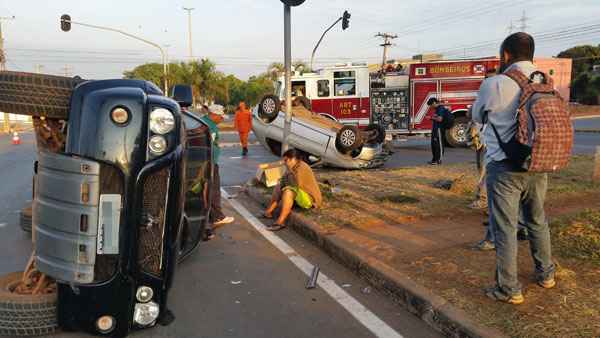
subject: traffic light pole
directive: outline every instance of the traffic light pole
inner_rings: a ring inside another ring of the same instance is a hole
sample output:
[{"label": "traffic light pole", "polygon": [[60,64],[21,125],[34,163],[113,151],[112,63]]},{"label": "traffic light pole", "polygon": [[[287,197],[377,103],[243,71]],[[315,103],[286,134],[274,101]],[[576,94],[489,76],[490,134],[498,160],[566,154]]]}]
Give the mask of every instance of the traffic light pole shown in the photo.
[{"label": "traffic light pole", "polygon": [[316,52],[320,44],[324,38],[327,33],[336,25],[341,21],[342,21],[343,17],[341,17],[333,23],[329,28],[325,30],[318,42],[313,50],[310,63],[310,68],[312,71],[313,67],[313,63]]},{"label": "traffic light pole", "polygon": [[63,20],[69,23],[91,28],[119,33],[128,37],[132,38],[150,45],[155,47],[160,50],[162,61],[163,66],[164,82],[164,94],[168,96],[168,89],[167,80],[168,76],[166,58],[166,54],[164,50],[160,45],[145,39],[123,31],[121,30],[108,27],[101,26],[88,24],[74,21],[70,20]]},{"label": "traffic light pole", "polygon": [[285,119],[283,135],[282,150],[282,156],[289,148],[289,137],[291,130],[292,113],[291,90],[291,7],[284,3],[284,56],[285,78],[285,102],[286,106],[285,111]]}]

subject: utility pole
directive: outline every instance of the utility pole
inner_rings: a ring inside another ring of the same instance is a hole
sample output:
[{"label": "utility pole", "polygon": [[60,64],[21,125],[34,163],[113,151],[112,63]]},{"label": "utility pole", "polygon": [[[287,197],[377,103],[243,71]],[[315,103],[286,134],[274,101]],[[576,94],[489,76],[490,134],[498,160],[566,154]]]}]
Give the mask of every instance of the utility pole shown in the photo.
[{"label": "utility pole", "polygon": [[518,21],[521,23],[519,27],[519,28],[521,32],[525,32],[527,28],[529,28],[528,24],[527,26],[527,21],[530,19],[526,16],[526,12],[524,11],[523,10],[522,16]]},{"label": "utility pole", "polygon": [[64,71],[64,76],[66,77],[70,77],[70,73],[71,67],[67,65],[60,69]]},{"label": "utility pole", "polygon": [[385,68],[386,62],[387,62],[388,52],[389,47],[392,46],[391,40],[396,39],[398,36],[394,34],[386,33],[379,33],[374,37],[380,37],[384,39],[384,43],[380,45],[380,46],[384,47],[382,65],[382,72]]},{"label": "utility pole", "polygon": [[512,34],[515,29],[515,28],[513,20],[512,21],[511,19],[510,24],[507,29],[507,31],[509,35]]},{"label": "utility pole", "polygon": [[188,37],[189,51],[189,55],[190,61],[193,57],[192,40],[192,28],[191,11],[195,9],[193,8],[183,7],[183,11],[184,10],[188,12]]},{"label": "utility pole", "polygon": [[[2,21],[13,20],[15,19],[15,16],[8,17],[0,17],[0,71],[6,71],[6,54],[4,48],[4,39],[2,29]],[[3,119],[3,128],[6,133],[10,133],[10,127],[9,114],[6,112],[4,112]]]}]

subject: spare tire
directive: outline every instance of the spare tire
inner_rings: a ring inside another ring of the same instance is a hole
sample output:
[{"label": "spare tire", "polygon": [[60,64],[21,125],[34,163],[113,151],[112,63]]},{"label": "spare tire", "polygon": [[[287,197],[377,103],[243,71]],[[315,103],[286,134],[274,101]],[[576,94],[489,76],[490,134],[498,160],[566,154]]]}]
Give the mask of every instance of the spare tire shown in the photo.
[{"label": "spare tire", "polygon": [[23,295],[10,292],[22,278],[22,272],[14,272],[0,277],[0,336],[27,336],[51,334],[58,328],[57,318],[57,293],[33,295]]},{"label": "spare tire", "polygon": [[297,96],[293,101],[293,106],[302,106],[308,110],[311,111],[312,109],[311,101],[307,98],[303,96]]},{"label": "spare tire", "polygon": [[4,71],[0,73],[0,111],[16,114],[34,116],[42,116],[54,119],[67,119],[69,110],[71,95],[76,85],[83,81],[82,79],[41,74]]},{"label": "spare tire", "polygon": [[368,133],[370,137],[366,143],[382,144],[385,140],[386,134],[385,128],[382,125],[378,124],[369,124],[364,131]]},{"label": "spare tire", "polygon": [[258,107],[258,114],[260,118],[267,123],[271,123],[272,121],[276,119],[279,113],[281,104],[279,98],[274,95],[265,95],[261,100]]},{"label": "spare tire", "polygon": [[339,151],[345,154],[350,152],[362,146],[363,144],[362,136],[360,130],[355,126],[348,125],[344,125],[337,133],[336,141],[336,145]]}]

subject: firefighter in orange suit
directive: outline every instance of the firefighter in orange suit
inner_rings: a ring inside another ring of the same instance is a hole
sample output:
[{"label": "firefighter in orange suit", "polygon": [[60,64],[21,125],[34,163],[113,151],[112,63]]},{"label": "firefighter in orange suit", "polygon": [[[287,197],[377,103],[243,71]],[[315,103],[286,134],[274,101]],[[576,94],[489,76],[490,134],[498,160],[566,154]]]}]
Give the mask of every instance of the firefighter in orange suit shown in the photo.
[{"label": "firefighter in orange suit", "polygon": [[245,102],[241,101],[235,115],[235,127],[239,134],[240,142],[242,146],[242,156],[247,156],[248,152],[248,137],[250,132],[252,128],[252,118],[250,110],[246,106]]}]

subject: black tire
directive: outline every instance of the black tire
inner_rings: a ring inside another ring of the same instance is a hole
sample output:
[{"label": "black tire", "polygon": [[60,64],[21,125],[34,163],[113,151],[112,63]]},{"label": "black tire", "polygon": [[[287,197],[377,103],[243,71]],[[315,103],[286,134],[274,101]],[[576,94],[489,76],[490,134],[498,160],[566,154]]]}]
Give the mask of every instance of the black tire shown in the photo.
[{"label": "black tire", "polygon": [[42,116],[54,119],[67,119],[70,105],[70,100],[73,90],[77,84],[84,81],[78,78],[73,78],[40,74],[4,71],[0,73],[0,111],[9,112],[15,114],[34,116]]},{"label": "black tire", "polygon": [[311,103],[309,99],[303,96],[297,96],[293,101],[293,106],[302,106],[307,109],[307,110],[312,111],[312,107]]},{"label": "black tire", "polygon": [[385,129],[382,125],[378,124],[370,124],[366,127],[365,132],[371,134],[370,137],[366,143],[376,144],[380,144],[384,143],[386,135],[386,133]]},{"label": "black tire", "polygon": [[258,107],[258,114],[260,118],[267,123],[271,123],[274,119],[275,120],[279,113],[281,104],[279,98],[274,95],[265,95],[261,100]]},{"label": "black tire", "polygon": [[454,122],[451,128],[445,130],[445,139],[448,145],[448,146],[456,148],[462,147],[466,147],[467,145],[469,129],[468,130],[469,119],[466,117],[457,117]]},{"label": "black tire", "polygon": [[20,212],[20,226],[23,231],[31,233],[32,231],[32,206],[30,203],[29,205],[23,208]]},{"label": "black tire", "polygon": [[49,334],[54,332],[58,328],[56,307],[57,305],[57,293],[36,295],[21,295],[13,293],[10,291],[22,277],[22,272],[15,272],[0,277],[0,336],[32,336]]},{"label": "black tire", "polygon": [[274,156],[281,157],[282,146],[281,142],[276,141],[272,139],[266,139],[267,144],[269,149],[272,153]]},{"label": "black tire", "polygon": [[363,145],[362,136],[360,130],[356,126],[344,125],[338,132],[336,138],[336,145],[339,151],[345,154],[349,153]]}]

